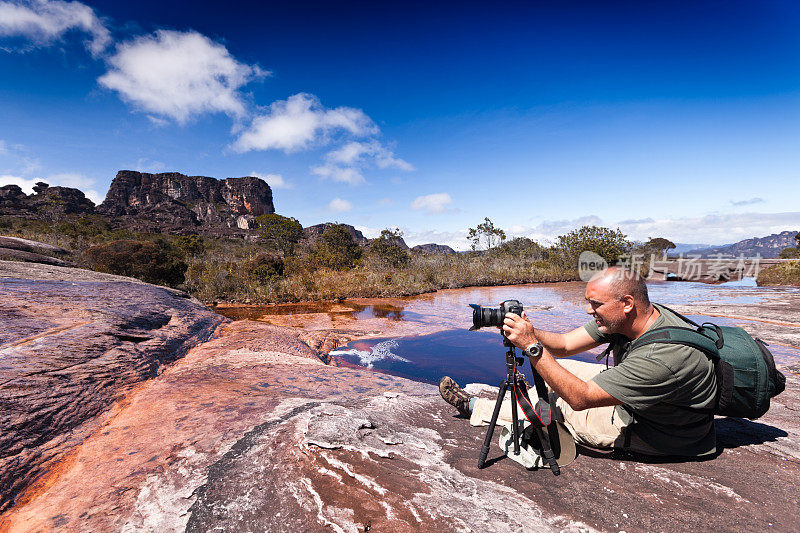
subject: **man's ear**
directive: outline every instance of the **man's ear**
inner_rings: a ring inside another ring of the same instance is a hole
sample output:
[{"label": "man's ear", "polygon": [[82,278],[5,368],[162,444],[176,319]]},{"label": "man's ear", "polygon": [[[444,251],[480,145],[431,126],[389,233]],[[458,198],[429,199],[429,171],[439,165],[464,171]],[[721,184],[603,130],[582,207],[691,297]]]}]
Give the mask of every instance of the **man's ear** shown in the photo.
[{"label": "man's ear", "polygon": [[626,295],[620,300],[623,304],[623,312],[627,314],[631,312],[635,308],[635,303],[634,299],[632,295]]}]

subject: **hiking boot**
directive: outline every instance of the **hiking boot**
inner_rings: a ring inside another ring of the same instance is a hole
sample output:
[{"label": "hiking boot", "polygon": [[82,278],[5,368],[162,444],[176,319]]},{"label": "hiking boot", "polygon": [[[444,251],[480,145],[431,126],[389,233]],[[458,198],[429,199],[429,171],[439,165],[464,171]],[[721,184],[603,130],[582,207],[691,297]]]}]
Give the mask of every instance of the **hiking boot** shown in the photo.
[{"label": "hiking boot", "polygon": [[469,408],[470,396],[451,378],[446,376],[440,379],[439,386],[440,394],[444,400],[455,407],[462,416],[469,418],[471,414]]}]

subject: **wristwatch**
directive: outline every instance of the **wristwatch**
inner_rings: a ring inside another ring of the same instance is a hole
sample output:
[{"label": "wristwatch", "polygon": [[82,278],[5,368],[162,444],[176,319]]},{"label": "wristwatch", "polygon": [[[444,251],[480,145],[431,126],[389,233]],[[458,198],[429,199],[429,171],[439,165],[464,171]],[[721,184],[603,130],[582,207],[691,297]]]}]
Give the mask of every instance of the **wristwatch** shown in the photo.
[{"label": "wristwatch", "polygon": [[539,341],[530,345],[522,352],[524,356],[529,357],[538,357],[542,355],[543,351],[543,346]]}]

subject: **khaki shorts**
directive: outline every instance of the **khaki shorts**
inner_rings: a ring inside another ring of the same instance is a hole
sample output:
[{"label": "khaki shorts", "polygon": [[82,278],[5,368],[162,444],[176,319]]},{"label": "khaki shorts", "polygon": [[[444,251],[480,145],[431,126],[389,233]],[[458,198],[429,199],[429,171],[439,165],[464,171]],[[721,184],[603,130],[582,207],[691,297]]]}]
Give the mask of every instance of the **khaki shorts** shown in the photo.
[{"label": "khaki shorts", "polygon": [[[630,424],[630,417],[626,416],[613,406],[608,406],[592,408],[581,411],[574,411],[563,399],[558,398],[556,404],[564,416],[565,425],[572,435],[576,442],[597,448],[622,448],[625,440],[624,432],[626,427]],[[584,381],[588,381],[605,369],[605,364],[591,363],[567,359],[558,359],[559,363],[572,374]],[[476,426],[488,425],[491,420],[496,400],[484,398],[477,398],[470,420],[471,425]],[[497,423],[502,425],[511,424],[512,419],[510,393],[503,401]]]}]

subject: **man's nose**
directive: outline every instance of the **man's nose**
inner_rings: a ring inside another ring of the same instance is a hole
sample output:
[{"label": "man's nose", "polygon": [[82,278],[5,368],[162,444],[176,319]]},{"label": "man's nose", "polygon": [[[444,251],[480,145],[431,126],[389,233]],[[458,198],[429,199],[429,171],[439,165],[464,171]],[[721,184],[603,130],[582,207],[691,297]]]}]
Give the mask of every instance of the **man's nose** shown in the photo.
[{"label": "man's nose", "polygon": [[590,303],[586,305],[586,310],[587,314],[594,315],[594,310]]}]

